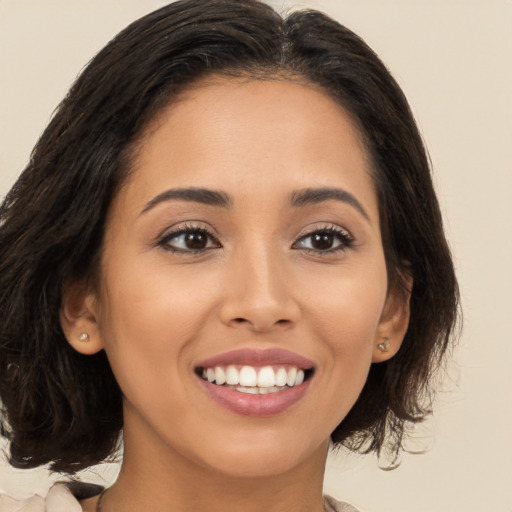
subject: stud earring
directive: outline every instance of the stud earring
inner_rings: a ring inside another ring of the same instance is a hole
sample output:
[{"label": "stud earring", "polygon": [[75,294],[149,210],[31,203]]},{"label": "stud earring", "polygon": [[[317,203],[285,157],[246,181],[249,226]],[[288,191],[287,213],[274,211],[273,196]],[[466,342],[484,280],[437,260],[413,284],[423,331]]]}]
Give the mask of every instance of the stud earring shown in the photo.
[{"label": "stud earring", "polygon": [[83,332],[78,335],[78,340],[82,342],[86,342],[90,341],[89,333]]},{"label": "stud earring", "polygon": [[378,349],[382,351],[382,352],[386,352],[389,350],[390,346],[390,341],[388,337],[385,337],[383,342],[377,345]]}]

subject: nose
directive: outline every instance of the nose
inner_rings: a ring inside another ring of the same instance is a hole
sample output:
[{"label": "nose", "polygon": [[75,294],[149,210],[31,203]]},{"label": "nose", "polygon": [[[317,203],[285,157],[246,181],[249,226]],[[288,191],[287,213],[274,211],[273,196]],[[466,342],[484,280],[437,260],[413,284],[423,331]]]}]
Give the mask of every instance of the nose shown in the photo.
[{"label": "nose", "polygon": [[293,293],[293,281],[287,271],[285,262],[279,260],[278,256],[272,255],[271,251],[261,250],[257,253],[247,254],[241,253],[229,263],[220,313],[221,321],[231,327],[246,328],[256,332],[266,332],[275,329],[288,329],[297,323],[300,317],[300,307]]}]

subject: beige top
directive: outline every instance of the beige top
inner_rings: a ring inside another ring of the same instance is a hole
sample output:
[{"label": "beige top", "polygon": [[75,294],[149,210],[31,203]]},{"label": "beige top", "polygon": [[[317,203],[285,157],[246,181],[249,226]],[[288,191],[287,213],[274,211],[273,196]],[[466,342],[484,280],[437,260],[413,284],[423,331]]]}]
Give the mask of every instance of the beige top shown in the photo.
[{"label": "beige top", "polygon": [[[68,487],[64,484],[56,484],[50,490],[45,498],[37,495],[24,500],[16,500],[4,494],[0,494],[0,512],[83,512],[79,503]],[[359,512],[355,508],[348,504],[340,502],[329,496],[325,496],[325,506],[332,512]]]}]

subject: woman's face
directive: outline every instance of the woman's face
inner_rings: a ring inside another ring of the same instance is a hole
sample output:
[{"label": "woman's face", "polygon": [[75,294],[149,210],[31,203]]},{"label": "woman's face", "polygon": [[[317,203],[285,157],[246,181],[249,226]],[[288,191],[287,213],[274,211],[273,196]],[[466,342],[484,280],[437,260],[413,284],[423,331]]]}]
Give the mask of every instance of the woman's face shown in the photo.
[{"label": "woman's face", "polygon": [[[146,134],[135,160],[134,171],[115,199],[108,215],[102,260],[102,289],[86,301],[92,346],[105,349],[124,396],[125,452],[147,453],[235,475],[254,476],[274,475],[324,457],[330,434],[353,406],[366,380],[370,364],[390,357],[400,342],[405,308],[388,291],[376,196],[360,135],[353,122],[335,101],[314,87],[284,81],[246,81],[216,77],[192,87],[165,111]],[[387,354],[376,349],[386,336],[391,338],[392,348]]]}]

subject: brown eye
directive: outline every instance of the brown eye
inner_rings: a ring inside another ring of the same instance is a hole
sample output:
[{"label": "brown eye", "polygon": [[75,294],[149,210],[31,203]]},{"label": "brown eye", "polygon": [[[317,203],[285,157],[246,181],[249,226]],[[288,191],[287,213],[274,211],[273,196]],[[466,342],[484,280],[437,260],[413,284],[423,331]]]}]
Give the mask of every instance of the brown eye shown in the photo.
[{"label": "brown eye", "polygon": [[328,250],[332,248],[335,241],[334,235],[329,233],[316,233],[311,238],[311,245],[314,249],[322,251]]},{"label": "brown eye", "polygon": [[194,233],[189,233],[185,235],[185,239],[184,241],[187,248],[191,250],[200,250],[206,248],[208,241],[208,237],[205,233],[201,232],[192,232]]},{"label": "brown eye", "polygon": [[196,253],[205,251],[210,249],[222,247],[219,242],[209,233],[206,230],[197,228],[187,228],[166,234],[158,243],[158,245],[169,251],[185,253]]},{"label": "brown eye", "polygon": [[302,249],[319,253],[332,253],[350,248],[353,243],[353,238],[347,231],[336,227],[327,228],[315,231],[303,236],[294,244],[292,248],[297,249]]}]

